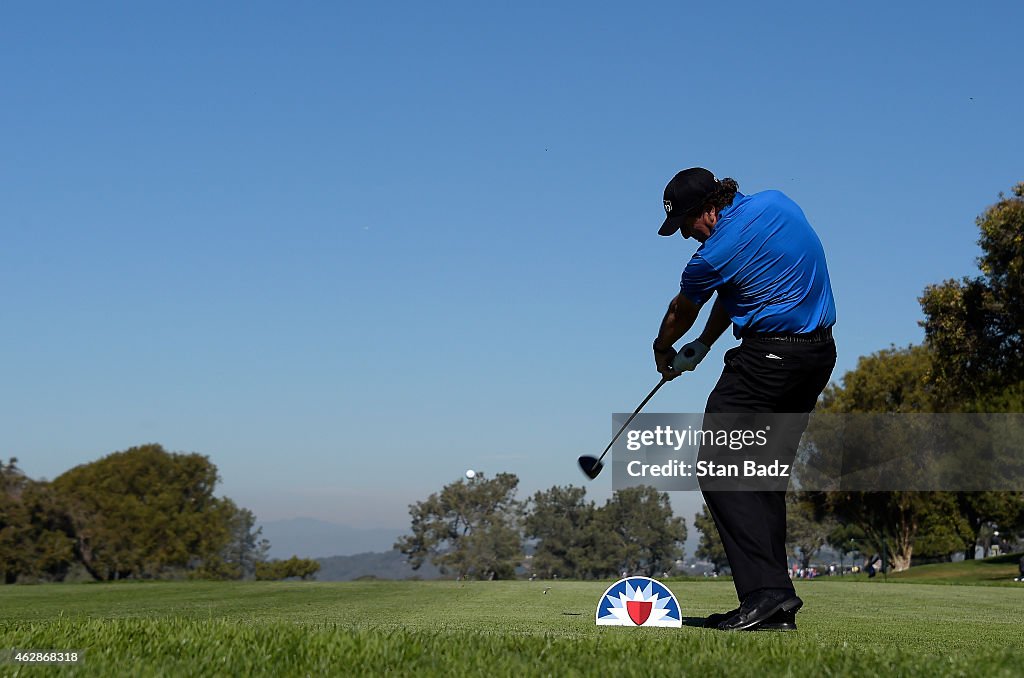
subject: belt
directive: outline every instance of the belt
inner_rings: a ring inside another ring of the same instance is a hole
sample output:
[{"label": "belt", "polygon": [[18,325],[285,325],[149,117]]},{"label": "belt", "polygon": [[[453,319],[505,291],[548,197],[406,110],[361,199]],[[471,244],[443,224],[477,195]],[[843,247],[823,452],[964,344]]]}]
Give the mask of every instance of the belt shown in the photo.
[{"label": "belt", "polygon": [[826,342],[832,339],[832,327],[820,328],[810,333],[770,333],[744,332],[741,336],[742,339],[748,339],[753,341],[770,342],[805,343],[817,343]]}]

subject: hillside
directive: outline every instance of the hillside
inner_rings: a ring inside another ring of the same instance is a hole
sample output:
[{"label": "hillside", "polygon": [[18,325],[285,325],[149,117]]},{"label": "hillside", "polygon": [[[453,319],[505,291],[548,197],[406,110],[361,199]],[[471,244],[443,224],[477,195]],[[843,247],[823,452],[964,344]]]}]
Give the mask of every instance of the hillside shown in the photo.
[{"label": "hillside", "polygon": [[993,585],[1014,584],[1013,579],[1019,576],[1019,563],[1022,553],[1015,553],[979,560],[969,560],[953,563],[943,563],[915,566],[903,572],[888,574],[889,581],[928,584],[962,584]]},{"label": "hillside", "polygon": [[335,556],[317,559],[322,567],[315,578],[319,581],[349,581],[364,577],[374,577],[380,579],[402,580],[414,578],[427,579],[436,579],[441,577],[439,570],[428,562],[418,570],[413,570],[408,564],[404,555],[396,550],[385,552],[376,552],[364,553],[348,556]]}]

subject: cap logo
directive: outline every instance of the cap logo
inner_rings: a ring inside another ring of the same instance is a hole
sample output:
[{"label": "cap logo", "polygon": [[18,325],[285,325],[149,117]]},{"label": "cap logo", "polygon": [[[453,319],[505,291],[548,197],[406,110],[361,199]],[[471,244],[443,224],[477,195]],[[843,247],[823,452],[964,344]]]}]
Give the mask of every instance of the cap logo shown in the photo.
[{"label": "cap logo", "polygon": [[669,214],[671,213],[673,208],[672,203],[670,200],[664,200],[664,208],[666,213]]}]

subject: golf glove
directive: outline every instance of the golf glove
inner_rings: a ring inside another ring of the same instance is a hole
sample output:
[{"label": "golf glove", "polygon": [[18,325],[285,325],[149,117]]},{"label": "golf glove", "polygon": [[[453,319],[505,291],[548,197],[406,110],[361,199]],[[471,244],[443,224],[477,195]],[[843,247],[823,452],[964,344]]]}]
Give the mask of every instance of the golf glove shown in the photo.
[{"label": "golf glove", "polygon": [[673,359],[672,364],[673,369],[680,372],[693,371],[708,353],[710,349],[697,339],[683,346]]}]

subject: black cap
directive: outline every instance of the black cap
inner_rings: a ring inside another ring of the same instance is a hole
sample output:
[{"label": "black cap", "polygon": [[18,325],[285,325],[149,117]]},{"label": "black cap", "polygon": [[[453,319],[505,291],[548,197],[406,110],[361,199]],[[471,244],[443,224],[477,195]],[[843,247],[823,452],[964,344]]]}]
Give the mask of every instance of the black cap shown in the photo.
[{"label": "black cap", "polygon": [[659,230],[659,235],[666,236],[672,235],[679,229],[684,218],[692,215],[694,211],[703,207],[705,200],[718,186],[718,182],[713,173],[704,168],[696,167],[681,171],[674,176],[667,185],[664,192],[664,208],[667,216]]}]

